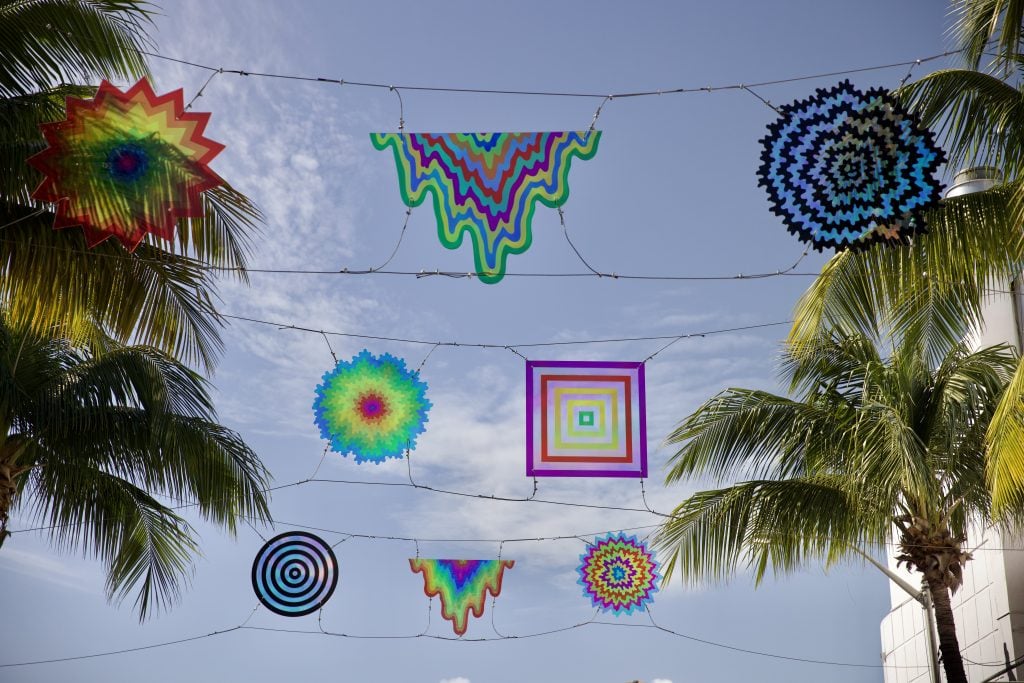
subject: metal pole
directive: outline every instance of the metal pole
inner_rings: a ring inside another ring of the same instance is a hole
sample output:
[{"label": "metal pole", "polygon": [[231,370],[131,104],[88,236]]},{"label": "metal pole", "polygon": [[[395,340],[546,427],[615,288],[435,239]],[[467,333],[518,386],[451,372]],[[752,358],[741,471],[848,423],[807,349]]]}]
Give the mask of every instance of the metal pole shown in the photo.
[{"label": "metal pole", "polygon": [[930,590],[926,583],[922,580],[922,593],[925,603],[924,609],[927,617],[926,622],[926,626],[928,634],[929,650],[929,665],[932,676],[933,683],[941,683],[938,662],[938,656],[937,631],[935,623],[933,605]]},{"label": "metal pole", "polygon": [[926,614],[926,619],[928,635],[930,680],[934,683],[942,683],[940,676],[938,664],[938,648],[931,596],[926,584],[922,579],[922,589],[918,590],[887,567],[881,564],[858,547],[849,546],[883,573],[904,591],[921,604]]}]

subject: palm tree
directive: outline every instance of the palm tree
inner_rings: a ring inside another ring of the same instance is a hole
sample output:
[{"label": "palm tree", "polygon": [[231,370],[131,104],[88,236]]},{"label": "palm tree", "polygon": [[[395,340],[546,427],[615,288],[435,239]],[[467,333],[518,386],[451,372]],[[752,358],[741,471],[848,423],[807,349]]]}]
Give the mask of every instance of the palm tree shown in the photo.
[{"label": "palm tree", "polygon": [[1024,164],[1024,90],[987,73],[964,69],[941,70],[896,91],[937,135],[948,153],[950,169],[984,166],[992,168],[1002,181],[989,191],[948,199],[925,216],[930,230],[906,247],[878,248],[859,253],[843,252],[832,258],[799,302],[791,340],[810,339],[823,329],[836,328],[876,335],[884,332],[921,338],[934,354],[940,355],[981,323],[981,303],[988,288],[1007,283],[1019,274],[1024,258]]},{"label": "palm tree", "polygon": [[146,33],[150,4],[136,0],[0,0],[0,162],[4,171],[0,176],[0,296],[8,316],[41,332],[56,325],[64,335],[82,342],[103,338],[152,344],[189,362],[212,368],[222,347],[218,329],[223,324],[215,306],[215,271],[226,268],[242,279],[260,214],[247,198],[227,185],[204,193],[205,218],[180,220],[175,244],[146,241],[132,254],[109,242],[88,250],[80,230],[52,231],[53,215],[47,206],[29,198],[42,176],[24,160],[44,147],[38,124],[63,119],[66,96],[90,97],[99,78],[135,79],[147,74],[143,51],[149,44]]},{"label": "palm tree", "polygon": [[[1024,69],[1021,39],[1024,22],[1024,0],[954,0],[955,28],[968,68],[937,71],[895,92],[936,132],[947,151],[950,169],[990,166],[1003,181],[987,192],[949,199],[926,216],[931,232],[918,237],[910,247],[869,250],[861,254],[842,253],[833,258],[799,302],[790,341],[809,340],[822,330],[835,328],[877,336],[885,333],[922,338],[933,354],[940,355],[981,323],[981,304],[987,288],[1008,283],[1020,273],[1024,257],[1024,86],[1005,81],[1011,68]],[[996,51],[989,67],[1004,77],[977,70],[995,40]]]},{"label": "palm tree", "polygon": [[[898,530],[897,559],[921,575],[932,596],[946,676],[949,683],[966,683],[949,596],[961,583],[963,565],[971,558],[962,548],[969,522],[977,518],[1012,524],[1024,519],[1023,486],[1017,485],[1008,499],[1014,503],[998,505],[986,475],[990,474],[986,434],[1017,361],[1008,347],[991,347],[972,353],[961,343],[935,363],[922,344],[905,343],[884,358],[872,340],[860,335],[822,335],[799,348],[787,347],[783,357],[783,375],[789,385],[789,397],[756,390],[733,388],[720,392],[683,420],[667,441],[681,446],[671,459],[667,482],[704,476],[730,485],[697,493],[680,503],[656,535],[656,545],[671,555],[665,569],[666,580],[677,568],[686,582],[722,581],[747,566],[759,583],[768,572],[787,573],[812,562],[832,563],[858,556],[859,549],[884,547],[894,527]],[[1012,416],[1019,421],[1024,413],[1019,407]]]},{"label": "palm tree", "polygon": [[[986,293],[994,287],[1002,289],[1020,274],[1024,258],[1024,95],[1024,86],[1006,81],[1010,68],[1024,68],[1021,42],[1024,8],[1023,0],[953,0],[957,31],[969,69],[944,69],[896,91],[938,135],[947,151],[950,169],[990,166],[1002,181],[989,191],[948,199],[926,215],[930,233],[917,237],[911,246],[873,249],[862,253],[841,253],[832,258],[797,304],[794,324],[788,339],[795,352],[828,329],[925,345],[933,363],[983,324],[982,307]],[[1015,415],[1024,402],[1024,363],[1020,363],[991,426],[990,485],[997,507],[1017,504],[1018,491],[1024,483],[1024,447],[1024,425]],[[989,51],[993,39],[997,49],[988,73],[975,70]]]},{"label": "palm tree", "polygon": [[136,607],[141,618],[172,602],[179,594],[197,544],[190,525],[158,496],[193,507],[206,519],[234,532],[239,519],[269,520],[265,489],[269,475],[254,452],[233,432],[219,425],[204,380],[183,364],[154,347],[109,344],[98,353],[26,327],[13,325],[0,315],[0,545],[12,510],[22,510],[29,519],[44,525],[57,547],[99,557],[106,564],[108,597],[120,601],[137,589]]}]

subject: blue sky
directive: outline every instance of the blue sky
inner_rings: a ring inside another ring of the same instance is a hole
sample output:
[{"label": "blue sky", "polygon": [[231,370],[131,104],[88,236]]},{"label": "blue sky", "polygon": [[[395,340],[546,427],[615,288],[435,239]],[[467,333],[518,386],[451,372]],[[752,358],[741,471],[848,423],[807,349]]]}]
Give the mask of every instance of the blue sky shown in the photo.
[{"label": "blue sky", "polygon": [[[948,50],[946,6],[936,2],[565,2],[469,3],[199,2],[166,2],[154,35],[160,53],[215,66],[407,85],[610,92],[753,82],[916,59]],[[775,113],[745,92],[726,91],[611,101],[600,114],[601,147],[594,159],[573,164],[565,220],[577,248],[599,270],[623,273],[715,275],[783,270],[804,250],[772,214],[755,178],[761,137]],[[881,681],[880,668],[823,666],[737,653],[647,629],[593,626],[543,637],[480,643],[428,639],[362,640],[251,630],[125,655],[3,670],[4,681],[313,680],[320,677],[405,683],[557,681]],[[223,312],[326,330],[405,338],[500,344],[679,334],[786,320],[809,278],[789,277],[743,282],[650,282],[510,278],[492,287],[474,281],[377,275],[361,277],[253,274],[250,288],[223,281]],[[373,150],[367,134],[398,128],[398,99],[388,90],[219,75],[195,106],[212,114],[208,135],[228,146],[212,166],[262,206],[269,218],[253,266],[331,270],[376,266],[390,255],[405,216],[390,155]],[[52,550],[42,535],[16,533],[0,552],[1,662],[55,658],[141,646],[246,625],[316,631],[316,615],[290,620],[256,607],[248,572],[262,540],[246,527],[234,539],[196,520],[203,546],[191,587],[177,607],[140,627],[130,609],[107,605],[98,563]],[[888,584],[877,571],[858,564],[767,579],[756,591],[745,573],[726,585],[684,589],[677,581],[657,595],[652,613],[658,624],[697,638],[793,657],[876,665],[879,661],[878,623],[888,609]],[[360,534],[489,540],[468,543],[420,542],[426,557],[495,557],[502,538],[574,535],[656,523],[651,514],[457,498],[404,488],[314,483],[277,492],[272,505],[279,532],[294,523]],[[417,481],[439,487],[513,497],[529,495],[533,483],[524,476],[523,360],[506,351],[441,347],[423,365],[434,408],[411,462]],[[254,445],[281,484],[309,477],[324,451],[310,411],[315,384],[334,363],[321,336],[236,322],[226,332],[227,351],[214,379],[220,417]],[[773,365],[783,327],[682,340],[647,363],[650,476],[646,484],[649,505],[665,511],[702,483],[664,487],[665,435],[700,402],[727,386],[776,388]],[[352,539],[337,546],[341,583],[322,613],[324,629],[358,635],[409,635],[423,632],[429,615],[420,577],[408,571],[411,542]],[[503,556],[517,560],[493,609],[471,623],[468,638],[543,632],[588,620],[593,613],[574,581],[581,540],[504,544]],[[406,131],[574,130],[588,127],[600,100],[441,93],[402,92]],[[429,208],[415,209],[391,268],[470,271],[472,253],[441,248]],[[508,261],[510,272],[581,272],[552,209],[538,208],[531,250]],[[537,497],[642,509],[637,481],[543,479]],[[523,350],[532,359],[641,360],[659,348],[657,341]],[[404,462],[364,466],[330,452],[319,470],[321,478],[407,482]],[[209,75],[195,68],[154,61],[157,91],[183,87],[190,98]],[[836,82],[828,78],[761,88],[759,94],[781,104]],[[371,352],[391,352],[418,366],[431,347],[372,341]],[[896,86],[906,68],[855,75],[859,86]],[[331,343],[340,358],[352,357],[365,343],[335,336]],[[428,634],[451,635],[435,604]],[[812,253],[799,270],[815,271],[824,259]],[[939,60],[914,71],[917,76],[952,62]],[[650,624],[642,614],[618,622]]]}]

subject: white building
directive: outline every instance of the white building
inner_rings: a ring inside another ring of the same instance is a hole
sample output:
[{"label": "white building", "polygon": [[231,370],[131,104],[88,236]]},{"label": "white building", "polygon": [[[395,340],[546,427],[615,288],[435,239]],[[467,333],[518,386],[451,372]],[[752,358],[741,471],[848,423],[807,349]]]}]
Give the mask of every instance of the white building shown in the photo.
[{"label": "white building", "polygon": [[[963,585],[952,598],[958,639],[970,683],[989,681],[1024,681],[1024,663],[1009,674],[994,675],[1024,655],[1024,544],[993,529],[979,529],[965,544],[973,553],[973,560],[966,564]],[[922,605],[894,583],[890,582],[891,611],[883,618],[881,625],[882,656],[885,683],[931,683],[933,674],[929,668],[929,644],[926,632],[927,621]],[[1016,293],[991,293],[984,310],[985,327],[975,338],[976,348],[1002,343],[1011,343],[1021,348],[1021,331],[1024,320],[1019,278],[1011,289]],[[978,172],[968,171],[958,175],[946,196],[955,196],[987,189],[994,183]],[[915,587],[920,577],[895,567],[895,560],[890,557],[888,566]],[[940,680],[945,680],[939,665]]]}]

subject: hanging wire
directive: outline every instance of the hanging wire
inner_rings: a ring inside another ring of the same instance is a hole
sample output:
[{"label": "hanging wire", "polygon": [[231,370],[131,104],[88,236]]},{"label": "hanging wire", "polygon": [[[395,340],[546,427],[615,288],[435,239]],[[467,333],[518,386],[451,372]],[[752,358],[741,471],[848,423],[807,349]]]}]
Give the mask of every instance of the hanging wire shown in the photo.
[{"label": "hanging wire", "polygon": [[388,86],[390,91],[394,92],[398,98],[400,109],[400,115],[398,129],[399,134],[403,134],[405,129],[404,108],[404,104],[400,89],[392,85],[393,86]]},{"label": "hanging wire", "polygon": [[644,506],[647,511],[652,513],[657,514],[650,506],[647,501],[644,480],[644,478],[639,478],[641,493],[641,497]]},{"label": "hanging wire", "polygon": [[518,351],[515,347],[511,346],[506,346],[505,348],[517,356],[521,358],[525,361],[529,360],[525,355]]},{"label": "hanging wire", "polygon": [[352,480],[318,478],[308,483],[322,483],[346,485],[358,485],[388,487],[406,487],[456,497],[472,498],[483,500],[516,503],[531,503],[587,509],[641,513],[650,513],[665,518],[671,518],[672,515],[651,510],[641,507],[633,507],[597,504],[539,498],[533,497],[511,497],[492,494],[461,491],[440,488],[411,481],[411,465],[408,469],[410,482],[376,482]]},{"label": "hanging wire", "polygon": [[328,347],[331,356],[336,365],[338,361],[337,356],[332,346],[326,333],[322,330],[319,330],[320,334],[324,340]]},{"label": "hanging wire", "polygon": [[327,455],[330,448],[329,442],[324,448],[321,456],[312,474],[303,481],[307,482],[315,480],[319,471],[325,460]]},{"label": "hanging wire", "polygon": [[[612,338],[599,338],[544,342],[490,343],[429,340],[324,330],[305,327],[289,323],[277,322],[230,314],[220,314],[224,318],[274,327],[278,329],[350,338],[444,347],[482,349],[497,349],[511,351],[524,358],[516,349],[630,342],[672,340],[672,344],[683,339],[709,336],[792,324],[793,320],[771,322],[673,335],[664,335]],[[646,359],[648,360],[659,353],[660,349]]]},{"label": "hanging wire", "polygon": [[[414,270],[382,270],[397,251],[397,244],[391,258],[380,266],[357,269],[347,267],[332,270],[217,266],[192,260],[189,267],[210,272],[246,274],[306,275],[325,276],[352,276],[383,275],[412,277],[418,280],[433,277],[440,277],[452,279],[470,279],[489,274],[477,271],[445,271],[438,268]],[[817,278],[818,272],[794,272],[795,265],[788,268],[750,274],[712,275],[674,275],[614,273],[600,272],[592,269],[588,272],[505,272],[505,278],[549,279],[582,278],[602,278],[637,281],[690,282],[736,281],[759,280],[785,276]],[[143,257],[135,254],[104,253],[93,250],[69,249],[52,245],[34,245],[34,249],[57,250],[99,259],[130,259],[145,263],[164,263],[160,259]],[[7,224],[12,225],[30,217],[26,216]],[[0,238],[0,242],[14,244],[13,240]],[[401,244],[404,231],[399,236],[398,244]]]},{"label": "hanging wire", "polygon": [[[273,524],[344,536],[348,539],[379,541],[450,543],[483,543],[544,542],[574,539],[584,540],[584,536],[598,536],[613,533],[649,530],[656,531],[663,523],[629,526],[595,532],[511,538],[422,538],[394,535],[361,533],[310,525],[298,522],[276,519]],[[501,502],[525,503],[532,502],[543,504],[588,509],[650,514],[665,519],[671,519],[673,515],[646,508],[602,505],[556,500],[530,498],[511,498],[482,493],[451,491],[418,484],[414,485],[403,482],[376,482],[330,479],[310,479],[271,488],[279,489],[314,483],[414,488],[439,494]],[[876,541],[877,546],[895,548],[916,548],[942,550],[942,546],[903,543],[895,541]],[[982,551],[1005,552],[1024,552],[1024,547],[1002,547],[983,544],[969,549],[972,554]],[[82,523],[71,523],[10,530],[11,534],[34,532],[69,526],[76,526]],[[831,542],[835,537],[824,535],[803,535],[804,538]],[[169,508],[176,510],[197,506],[196,502]]]},{"label": "hanging wire", "polygon": [[963,48],[932,55],[921,59],[774,79],[744,84],[710,85],[695,87],[679,87],[629,91],[608,94],[577,91],[533,90],[417,85],[397,85],[379,82],[354,81],[328,77],[297,75],[256,71],[245,69],[229,69],[177,58],[150,51],[139,51],[150,57],[195,68],[243,76],[279,80],[299,81],[382,89],[447,93],[582,98],[590,98],[604,100],[649,97],[676,94],[707,93],[763,87],[877,71],[917,65],[960,54]]},{"label": "hanging wire", "polygon": [[[495,622],[496,604],[497,595],[491,592],[491,627],[495,634],[503,638],[508,637],[497,629]],[[504,541],[499,544],[498,549],[497,562],[499,567],[499,571],[503,571],[503,568],[501,568],[502,556]]]},{"label": "hanging wire", "polygon": [[[0,664],[0,668],[12,668],[82,660],[155,649],[210,638],[240,630],[325,636],[361,640],[398,640],[423,638],[468,643],[519,640],[545,637],[592,626],[600,626],[612,628],[643,628],[655,630],[679,638],[709,646],[749,655],[808,664],[850,668],[879,669],[883,668],[906,669],[924,669],[929,665],[886,665],[836,661],[794,656],[736,646],[701,638],[665,627],[654,621],[648,607],[649,624],[630,622],[611,622],[597,621],[598,610],[588,619],[563,627],[522,634],[512,634],[495,637],[480,637],[470,638],[431,634],[425,630],[420,633],[400,635],[365,635],[326,631],[319,617],[317,630],[307,630],[251,626],[247,625],[248,618],[237,626],[200,635],[161,642],[148,645],[74,656]],[[428,630],[431,610],[428,606]]]},{"label": "hanging wire", "polygon": [[388,265],[393,259],[397,253],[401,245],[407,230],[412,211],[412,207],[406,207],[405,216],[399,237],[391,253],[385,261],[379,266],[370,269],[369,273],[375,273],[380,271]]},{"label": "hanging wire", "polygon": [[261,605],[261,603],[257,603],[250,612],[248,616],[240,623],[238,628],[244,627],[252,618],[256,613]]},{"label": "hanging wire", "polygon": [[267,538],[252,524],[248,518],[243,518],[243,520],[261,540],[265,543],[267,542]]},{"label": "hanging wire", "polygon": [[218,75],[224,72],[220,69],[211,72],[210,75],[201,87],[185,107],[185,111],[189,111],[192,107],[196,100],[203,96],[204,92],[214,78]]},{"label": "hanging wire", "polygon": [[914,62],[910,63],[909,68],[904,77],[900,81],[896,89],[900,89],[908,82],[912,75],[915,68],[921,64],[923,60],[915,60]]},{"label": "hanging wire", "polygon": [[421,371],[432,354],[439,348],[440,344],[434,344],[424,357],[420,363],[415,371],[417,374]]},{"label": "hanging wire", "polygon": [[608,277],[617,278],[615,274],[606,275],[593,268],[585,258],[581,254],[572,241],[569,235],[565,221],[563,208],[560,205],[557,209],[559,220],[566,240],[569,245],[581,263],[594,275],[600,277]]},{"label": "hanging wire", "polygon": [[641,363],[645,364],[664,351],[679,341],[686,338],[704,338],[706,334],[695,333],[695,334],[678,337],[670,341],[645,358]]},{"label": "hanging wire", "polygon": [[777,113],[781,115],[783,111],[777,107],[767,99],[762,96],[746,85],[739,85],[740,89],[752,95],[758,100]]},{"label": "hanging wire", "polygon": [[594,132],[599,118],[605,105],[613,100],[614,96],[608,94],[601,102],[594,113],[588,129],[588,135]]}]

